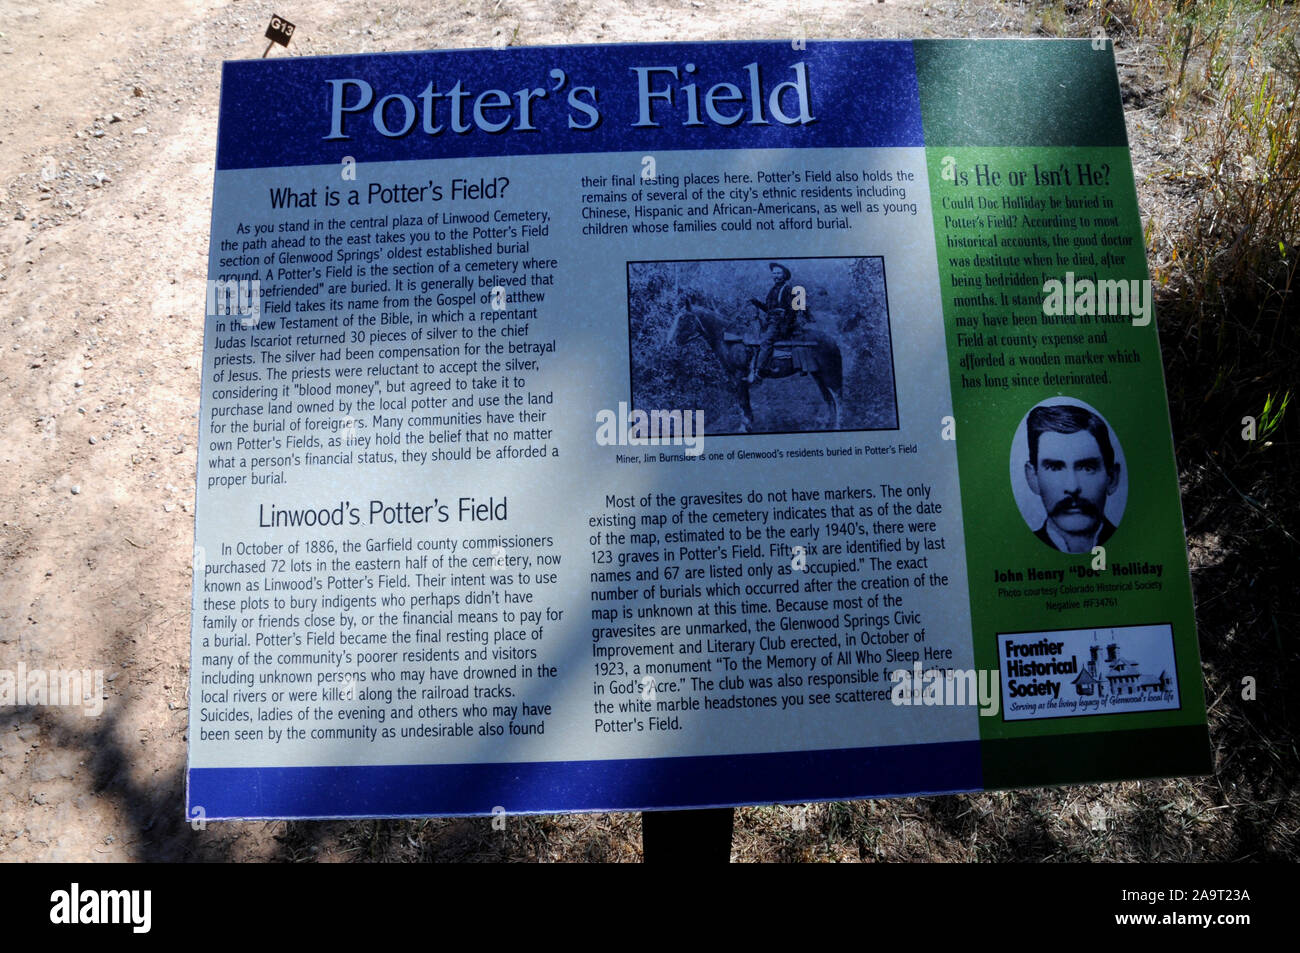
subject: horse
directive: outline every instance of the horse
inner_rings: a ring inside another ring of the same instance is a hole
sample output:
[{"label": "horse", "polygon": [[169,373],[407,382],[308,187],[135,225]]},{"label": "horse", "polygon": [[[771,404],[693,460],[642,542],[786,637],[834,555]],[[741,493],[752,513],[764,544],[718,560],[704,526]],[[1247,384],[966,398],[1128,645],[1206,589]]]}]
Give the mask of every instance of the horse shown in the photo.
[{"label": "horse", "polygon": [[[676,316],[666,335],[666,343],[678,348],[696,334],[704,340],[720,363],[735,392],[742,418],[741,433],[753,433],[754,422],[748,378],[751,359],[751,346],[746,344],[740,336],[729,330],[729,321],[714,310],[700,306],[688,296],[685,301],[685,311]],[[821,331],[806,330],[796,335],[797,339],[815,342],[812,356],[818,369],[809,372],[827,406],[829,429],[840,430],[842,417],[843,365],[839,343]],[[787,367],[783,362],[774,369],[764,368],[760,370],[760,381],[765,378],[780,379],[800,374],[799,361],[791,360]]]}]

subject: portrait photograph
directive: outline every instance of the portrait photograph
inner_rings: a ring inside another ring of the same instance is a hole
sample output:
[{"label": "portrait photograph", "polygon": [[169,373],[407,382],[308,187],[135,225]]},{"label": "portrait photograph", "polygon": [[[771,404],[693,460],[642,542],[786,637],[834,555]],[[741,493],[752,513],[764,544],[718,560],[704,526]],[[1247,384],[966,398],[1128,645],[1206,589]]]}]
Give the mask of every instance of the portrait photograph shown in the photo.
[{"label": "portrait photograph", "polygon": [[1016,504],[1029,529],[1047,547],[1064,553],[1090,553],[1095,546],[1107,544],[1120,525],[1128,499],[1128,472],[1120,442],[1104,416],[1082,401],[1062,396],[1037,404],[1021,419],[1013,441],[1010,458],[1010,478]]}]

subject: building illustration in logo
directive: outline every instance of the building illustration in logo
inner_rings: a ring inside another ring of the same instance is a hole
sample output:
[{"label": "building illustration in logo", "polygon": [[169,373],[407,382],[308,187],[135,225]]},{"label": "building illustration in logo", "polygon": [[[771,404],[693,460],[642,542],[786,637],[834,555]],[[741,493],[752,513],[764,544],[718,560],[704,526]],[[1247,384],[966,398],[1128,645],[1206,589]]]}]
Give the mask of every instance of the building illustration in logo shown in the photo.
[{"label": "building illustration in logo", "polygon": [[1137,662],[1118,656],[1118,643],[1111,641],[1106,647],[1106,656],[1103,661],[1098,658],[1100,645],[1089,646],[1090,660],[1073,681],[1077,695],[1083,696],[1145,696],[1149,694],[1164,694],[1171,690],[1172,681],[1166,669],[1157,676],[1143,675]]}]

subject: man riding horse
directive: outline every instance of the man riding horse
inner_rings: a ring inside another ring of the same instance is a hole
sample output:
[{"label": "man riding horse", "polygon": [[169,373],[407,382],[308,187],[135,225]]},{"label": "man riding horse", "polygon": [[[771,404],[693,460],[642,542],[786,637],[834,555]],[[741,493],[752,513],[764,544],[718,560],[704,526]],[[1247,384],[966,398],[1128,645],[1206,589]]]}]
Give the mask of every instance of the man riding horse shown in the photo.
[{"label": "man riding horse", "polygon": [[[754,415],[750,400],[751,376],[755,346],[734,328],[732,319],[708,306],[704,296],[695,291],[688,291],[682,299],[683,309],[673,320],[667,332],[665,344],[672,349],[680,348],[693,335],[698,335],[712,352],[735,392],[741,416],[740,433],[754,433]],[[774,379],[793,378],[800,374],[808,374],[816,385],[828,411],[826,429],[842,430],[843,359],[838,342],[833,335],[811,328],[802,329],[797,355],[766,370],[766,376]],[[802,293],[785,287],[791,275],[783,266],[773,264],[775,284],[771,297],[772,306],[752,302],[775,322],[779,306],[782,323],[791,312],[801,313]]]},{"label": "man riding horse", "polygon": [[[777,262],[773,262],[768,265],[773,277],[773,286],[768,292],[765,303],[751,297],[750,302],[759,310],[761,330],[757,352],[753,360],[747,380],[751,384],[756,382],[771,356],[776,340],[794,335],[797,328],[797,317],[794,305],[794,290],[789,269]],[[805,321],[812,319],[805,309],[801,310]]]}]

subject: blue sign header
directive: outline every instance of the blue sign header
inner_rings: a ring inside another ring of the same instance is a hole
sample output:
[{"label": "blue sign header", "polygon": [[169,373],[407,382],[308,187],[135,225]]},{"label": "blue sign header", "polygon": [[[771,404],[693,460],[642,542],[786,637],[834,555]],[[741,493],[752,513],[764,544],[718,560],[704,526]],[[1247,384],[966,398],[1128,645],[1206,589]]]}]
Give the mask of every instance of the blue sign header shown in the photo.
[{"label": "blue sign header", "polygon": [[699,149],[830,148],[924,145],[912,44],[906,41],[869,43],[813,42],[800,49],[789,41],[757,43],[618,45],[582,47],[542,47],[232,61],[224,64],[217,166],[221,170],[335,163],[348,155],[361,162],[490,156]]}]

